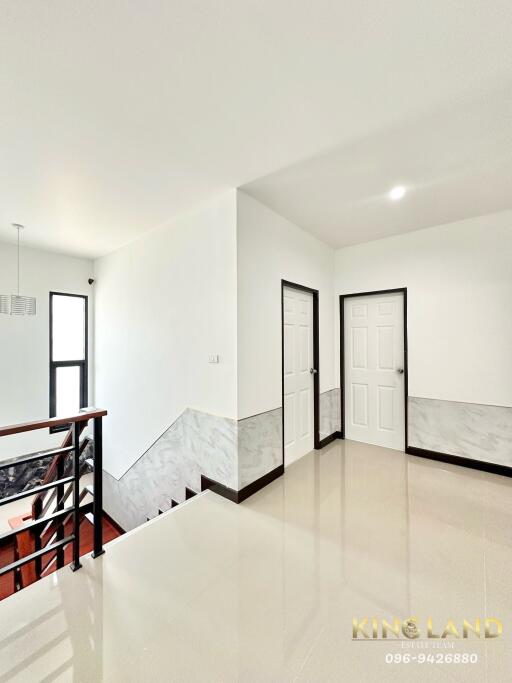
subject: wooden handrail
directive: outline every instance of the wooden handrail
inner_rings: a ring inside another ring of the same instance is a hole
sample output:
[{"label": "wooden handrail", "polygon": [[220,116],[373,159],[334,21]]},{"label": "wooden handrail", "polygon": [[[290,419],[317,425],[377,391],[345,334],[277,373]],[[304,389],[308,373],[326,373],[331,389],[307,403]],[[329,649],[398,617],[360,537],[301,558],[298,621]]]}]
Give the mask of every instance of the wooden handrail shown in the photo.
[{"label": "wooden handrail", "polygon": [[37,430],[46,428],[50,428],[78,422],[84,422],[94,418],[103,417],[107,415],[107,410],[92,409],[80,413],[76,415],[64,418],[52,418],[45,420],[36,421],[8,426],[0,428],[0,437]]}]

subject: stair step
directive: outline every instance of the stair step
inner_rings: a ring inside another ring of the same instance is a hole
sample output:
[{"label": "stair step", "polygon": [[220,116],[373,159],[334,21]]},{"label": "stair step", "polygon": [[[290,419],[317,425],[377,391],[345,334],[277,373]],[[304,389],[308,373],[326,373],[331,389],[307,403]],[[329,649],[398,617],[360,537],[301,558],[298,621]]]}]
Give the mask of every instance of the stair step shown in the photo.
[{"label": "stair step", "polygon": [[163,513],[164,511],[163,510],[159,508],[158,511],[158,515],[164,514]]},{"label": "stair step", "polygon": [[190,490],[187,486],[185,489],[186,496],[186,500],[188,500],[193,497],[197,495],[197,493],[191,489]]},{"label": "stair step", "polygon": [[86,464],[92,469],[90,470],[94,470],[94,461],[92,458],[88,458],[85,460],[85,464]]},{"label": "stair step", "polygon": [[84,487],[84,490],[92,496],[94,497],[94,486],[93,484],[89,484]]},{"label": "stair step", "polygon": [[54,554],[48,562],[42,568],[41,572],[41,576],[44,576],[49,569],[51,568],[54,563],[56,563],[57,558],[57,554]]},{"label": "stair step", "polygon": [[85,519],[87,519],[94,527],[94,517],[93,513],[86,513],[85,515]]},{"label": "stair step", "polygon": [[172,499],[171,500],[171,508],[173,508],[179,505],[179,504],[176,500]]}]

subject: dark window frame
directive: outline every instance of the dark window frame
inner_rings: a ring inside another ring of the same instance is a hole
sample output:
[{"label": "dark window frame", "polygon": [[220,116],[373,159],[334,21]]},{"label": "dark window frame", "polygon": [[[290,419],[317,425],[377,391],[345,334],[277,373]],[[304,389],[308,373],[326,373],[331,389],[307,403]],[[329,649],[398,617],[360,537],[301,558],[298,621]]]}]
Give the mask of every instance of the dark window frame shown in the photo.
[{"label": "dark window frame", "polygon": [[[64,292],[60,292],[50,291],[49,296],[49,418],[56,417],[56,384],[57,368],[62,367],[80,367],[80,398],[79,402],[80,408],[85,408],[88,403],[88,311],[88,296]],[[79,298],[84,299],[84,359],[61,361],[53,361],[53,296],[61,296]],[[70,425],[63,425],[50,428],[50,433],[54,433],[68,430]]]}]

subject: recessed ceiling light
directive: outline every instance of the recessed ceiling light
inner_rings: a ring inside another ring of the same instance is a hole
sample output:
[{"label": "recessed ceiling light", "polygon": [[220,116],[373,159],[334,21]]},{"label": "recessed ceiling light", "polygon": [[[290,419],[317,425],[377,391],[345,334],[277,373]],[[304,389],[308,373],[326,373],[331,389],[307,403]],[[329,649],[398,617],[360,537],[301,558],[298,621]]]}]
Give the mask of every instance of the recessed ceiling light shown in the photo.
[{"label": "recessed ceiling light", "polygon": [[399,200],[403,198],[406,192],[406,188],[404,186],[398,185],[400,186],[396,186],[389,192],[389,196],[391,200],[395,201]]}]

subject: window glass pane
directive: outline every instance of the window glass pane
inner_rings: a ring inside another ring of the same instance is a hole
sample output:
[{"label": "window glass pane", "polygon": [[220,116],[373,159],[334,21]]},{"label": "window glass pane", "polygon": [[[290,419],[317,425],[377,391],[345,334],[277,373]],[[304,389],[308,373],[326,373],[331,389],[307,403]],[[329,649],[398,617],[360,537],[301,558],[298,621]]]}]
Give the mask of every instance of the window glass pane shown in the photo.
[{"label": "window glass pane", "polygon": [[52,321],[53,347],[53,361],[76,360],[83,360],[85,355],[85,298],[79,297],[53,295],[53,317]]},{"label": "window glass pane", "polygon": [[77,414],[80,408],[80,366],[70,366],[68,367],[60,367],[56,368],[56,417],[68,417]]}]

